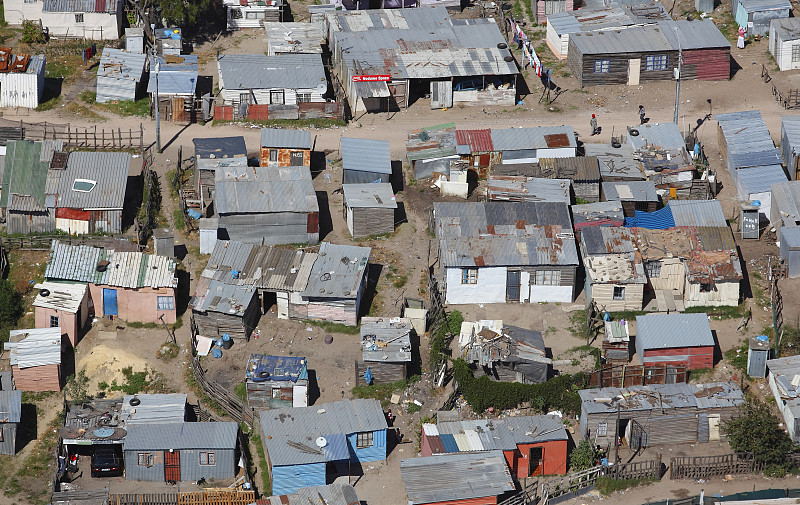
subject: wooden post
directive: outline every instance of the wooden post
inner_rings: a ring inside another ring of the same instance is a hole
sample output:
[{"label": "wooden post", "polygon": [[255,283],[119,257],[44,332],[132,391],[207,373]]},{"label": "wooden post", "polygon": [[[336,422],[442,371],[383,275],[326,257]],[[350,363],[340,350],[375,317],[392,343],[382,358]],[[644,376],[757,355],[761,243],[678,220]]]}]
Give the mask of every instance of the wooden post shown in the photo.
[{"label": "wooden post", "polygon": [[97,127],[98,126],[94,125],[94,136],[93,134],[94,142],[94,147],[97,148]]},{"label": "wooden post", "polygon": [[71,143],[71,130],[69,122],[67,125],[68,140],[67,138],[67,145],[70,145]]},{"label": "wooden post", "polygon": [[118,128],[118,136],[120,144],[120,148],[124,148],[124,145],[122,139],[121,132],[121,128]]}]

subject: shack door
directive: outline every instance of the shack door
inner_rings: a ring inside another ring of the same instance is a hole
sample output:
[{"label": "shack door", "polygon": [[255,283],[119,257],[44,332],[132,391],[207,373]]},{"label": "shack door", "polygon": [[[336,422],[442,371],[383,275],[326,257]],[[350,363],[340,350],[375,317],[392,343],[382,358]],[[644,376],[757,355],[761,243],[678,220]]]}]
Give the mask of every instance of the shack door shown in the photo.
[{"label": "shack door", "polygon": [[534,447],[530,448],[529,455],[529,475],[532,476],[539,475],[543,475],[544,471],[543,461],[544,459],[544,447]]},{"label": "shack door", "polygon": [[307,407],[307,385],[295,385],[294,388],[292,402],[292,407]]},{"label": "shack door", "polygon": [[292,151],[290,157],[290,166],[304,166],[304,153],[301,151]]},{"label": "shack door", "polygon": [[452,81],[431,81],[430,88],[431,86],[431,109],[438,109],[451,108],[453,103],[453,98]]},{"label": "shack door", "polygon": [[641,59],[629,59],[628,64],[628,85],[639,85]]},{"label": "shack door", "polygon": [[507,295],[507,302],[520,302],[520,292],[521,272],[518,270],[507,270],[507,283],[506,287]]},{"label": "shack door", "polygon": [[180,460],[179,451],[168,452],[170,451],[164,451],[165,482],[181,482],[180,467]]},{"label": "shack door", "polygon": [[103,314],[107,316],[110,315],[118,316],[117,291],[114,289],[103,288]]},{"label": "shack door", "polygon": [[709,441],[720,441],[720,414],[708,414]]}]

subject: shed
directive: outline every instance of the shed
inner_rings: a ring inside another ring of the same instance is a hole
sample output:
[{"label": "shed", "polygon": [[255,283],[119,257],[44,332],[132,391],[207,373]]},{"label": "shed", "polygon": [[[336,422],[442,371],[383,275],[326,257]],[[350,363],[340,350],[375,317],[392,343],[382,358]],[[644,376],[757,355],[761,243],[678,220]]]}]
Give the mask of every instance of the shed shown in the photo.
[{"label": "shed", "polygon": [[188,422],[178,423],[151,423],[127,425],[127,433],[123,448],[126,480],[161,482],[171,482],[233,479],[238,472],[239,450],[237,441],[238,425],[234,422]]},{"label": "shed", "polygon": [[173,27],[163,27],[154,29],[154,35],[157,54],[161,56],[181,56],[182,48],[183,41],[181,28]]},{"label": "shed", "polygon": [[730,173],[737,190],[739,201],[749,202],[753,206],[755,201],[760,202],[760,209],[759,213],[762,227],[768,222],[772,214],[771,205],[772,186],[787,181],[786,175],[782,166],[777,164],[738,169]]},{"label": "shed", "polygon": [[319,486],[315,486],[299,489],[294,493],[286,495],[276,495],[259,499],[257,505],[306,505],[313,504],[315,499],[326,505],[355,505],[361,503],[354,488],[350,484],[340,483],[334,483],[329,485]]},{"label": "shed", "polygon": [[600,175],[597,158],[593,156],[581,156],[579,157],[551,158],[540,158],[537,163],[495,164],[490,170],[491,175],[497,177],[518,177],[560,179],[569,179],[576,197],[585,203],[598,201],[600,189]]},{"label": "shed", "polygon": [[97,72],[96,102],[101,103],[124,101],[135,101],[140,95],[145,73],[146,55],[139,53],[133,53],[118,49],[104,47]]},{"label": "shed", "polygon": [[46,57],[42,55],[13,54],[9,52],[9,48],[0,48],[0,107],[22,107],[31,109],[38,107],[44,91]]},{"label": "shed", "polygon": [[56,228],[71,234],[83,235],[100,232],[114,234],[122,234],[123,227],[122,216],[125,203],[128,178],[132,159],[131,154],[120,152],[85,152],[77,151],[69,154],[65,169],[50,169],[49,178],[57,180],[56,208],[55,212]]},{"label": "shed", "polygon": [[716,347],[715,339],[710,328],[707,313],[688,313],[682,314],[674,313],[672,314],[649,314],[636,317],[637,325],[635,340],[635,346],[641,362],[646,365],[656,364],[685,365],[691,370],[695,369],[712,368],[714,363],[714,351]]},{"label": "shed", "polygon": [[684,301],[686,307],[726,306],[735,306],[739,304],[740,296],[740,287],[743,276],[743,271],[736,244],[730,228],[726,227],[696,227],[696,245],[691,257],[686,260],[686,281]]},{"label": "shed", "polygon": [[605,364],[613,365],[618,364],[626,365],[630,360],[630,335],[629,330],[630,326],[626,320],[623,319],[618,321],[604,321],[604,337],[602,342],[603,358]]},{"label": "shed", "polygon": [[[194,55],[183,55],[167,53],[162,56],[150,57],[150,73],[147,88],[147,92],[150,98],[150,114],[154,117],[156,98],[158,99],[160,119],[168,121],[184,121],[193,122],[197,120],[196,114],[200,104],[196,99],[199,94],[198,85],[199,80],[198,71],[198,57]],[[181,40],[175,41],[180,46]],[[158,98],[155,94],[157,88]],[[157,67],[158,73],[154,72]]]},{"label": "shed", "polygon": [[227,25],[227,31],[237,31],[243,29],[256,28],[260,28],[264,22],[276,22],[283,21],[283,12],[285,5],[284,0],[223,0],[223,5],[226,11]]},{"label": "shed", "polygon": [[219,84],[221,96],[225,105],[239,106],[243,104],[254,105],[295,105],[301,102],[324,102],[328,87],[325,71],[320,54],[300,54],[269,56],[262,54],[240,55],[224,54],[218,56]]},{"label": "shed", "polygon": [[[781,116],[781,138],[780,145],[783,162],[791,180],[796,180],[800,178],[800,158],[797,151],[800,146],[800,115]],[[800,37],[798,37],[797,46],[797,51],[800,52]],[[787,18],[786,21],[793,21],[798,18]],[[798,30],[800,33],[800,25],[798,25]],[[800,53],[797,58],[800,60]],[[796,68],[800,68],[799,64]]]},{"label": "shed", "polygon": [[297,302],[291,301],[298,318],[306,319],[330,321],[356,327],[362,309],[361,304],[367,284],[367,266],[371,252],[370,248],[335,244],[324,242],[320,245],[319,253],[313,264],[308,280],[308,284]]},{"label": "shed", "polygon": [[356,385],[367,384],[383,384],[394,383],[406,379],[409,367],[412,361],[412,334],[414,330],[410,319],[402,318],[363,317],[361,324],[361,337],[362,361],[355,361],[355,375]]},{"label": "shed", "polygon": [[[704,443],[724,439],[726,434],[720,429],[726,421],[739,414],[739,407],[745,403],[742,391],[733,381],[701,384],[672,383],[622,388],[612,387],[579,390],[582,405],[579,424],[581,439],[611,449],[617,440],[633,449],[663,445]],[[667,381],[672,380],[674,372],[667,367]]]},{"label": "shed", "polygon": [[763,335],[756,337],[748,338],[747,374],[751,377],[758,378],[765,378],[767,373],[766,371],[767,361],[770,357],[772,348],[772,344],[767,336]]},{"label": "shed", "polygon": [[341,137],[341,149],[343,176],[343,184],[375,183],[374,182],[390,183],[392,176],[392,165],[388,141],[360,139],[345,137]]},{"label": "shed", "polygon": [[511,201],[515,202],[526,201],[561,202],[571,204],[573,200],[572,181],[568,179],[561,179],[539,178],[519,176],[499,176],[493,175],[488,178],[487,185],[487,196],[490,201]]},{"label": "shed", "polygon": [[454,504],[470,504],[493,505],[499,503],[501,497],[507,493],[516,489],[513,478],[501,451],[492,451],[483,453],[451,454],[405,459],[400,462],[401,474],[404,481],[409,503],[414,505],[431,504],[443,505]]},{"label": "shed", "polygon": [[322,45],[325,41],[325,34],[321,25],[307,22],[276,22],[265,21],[263,25],[267,38],[267,55],[292,54],[311,54],[322,53]]},{"label": "shed", "polygon": [[194,186],[199,195],[204,206],[212,201],[214,196],[216,169],[220,167],[246,167],[248,163],[246,145],[243,135],[234,137],[202,138],[193,138],[195,154]]},{"label": "shed", "polygon": [[[522,128],[490,129],[493,151],[501,154],[500,163],[504,164],[527,163],[539,162],[540,158],[565,158],[575,157],[577,152],[577,143],[575,133],[572,126],[540,126],[542,127]],[[551,162],[549,166],[553,167],[555,163]]]},{"label": "shed", "polygon": [[788,278],[795,278],[800,277],[800,227],[783,228],[780,239],[779,248],[781,260],[787,265],[788,273]]},{"label": "shed", "polygon": [[311,152],[314,146],[314,141],[309,131],[277,128],[261,128],[260,166],[311,166]]},{"label": "shed", "polygon": [[622,226],[624,223],[624,217],[622,205],[621,201],[606,201],[586,204],[574,205],[570,207],[573,218],[574,226],[576,237],[580,237],[581,230],[588,227],[605,226]]},{"label": "shed", "polygon": [[305,166],[267,167],[217,167],[214,204],[219,221],[219,232],[228,238],[242,242],[271,245],[304,243],[315,244],[319,242],[319,207],[309,168]]},{"label": "shed", "polygon": [[18,390],[35,392],[48,391],[61,391],[62,335],[60,327],[49,328],[10,330],[9,342],[4,342],[4,350],[9,351],[10,363],[15,386]]},{"label": "shed", "polygon": [[257,354],[251,354],[245,369],[245,382],[248,407],[252,409],[265,410],[287,407],[308,407],[308,371],[306,358],[294,356],[280,356]]},{"label": "shed", "polygon": [[738,25],[747,28],[747,35],[757,36],[760,35],[767,35],[770,31],[770,23],[772,19],[789,18],[792,10],[792,6],[790,0],[733,0],[732,12]]},{"label": "shed", "polygon": [[355,238],[394,233],[395,213],[398,207],[392,186],[388,183],[362,183],[360,184],[342,184],[343,200],[343,210],[349,233]]},{"label": "shed", "polygon": [[124,29],[125,45],[125,50],[132,53],[144,53],[144,31],[143,27],[128,27]]},{"label": "shed", "polygon": [[218,233],[218,218],[201,218],[197,220],[199,236],[199,242],[200,254],[211,254],[213,251],[216,245]]},{"label": "shed", "polygon": [[552,370],[552,361],[549,357],[541,332],[510,325],[504,325],[502,320],[482,320],[477,322],[463,322],[459,336],[459,349],[461,357],[478,368],[478,372],[486,375],[492,380],[530,384],[543,383],[550,378]]},{"label": "shed", "polygon": [[[21,140],[7,140],[4,162],[2,192],[0,192],[0,206],[5,212],[7,234],[17,234],[46,233],[55,230],[55,184],[56,180],[49,177],[51,163],[54,151],[63,148],[63,141],[50,141],[36,142]],[[65,162],[65,156],[61,155],[60,159]]]},{"label": "shed", "polygon": [[[260,316],[258,295],[255,287],[243,285],[233,285],[214,279],[202,278],[196,287],[195,295],[189,303],[200,335],[213,338],[227,334],[231,337],[249,340],[250,335],[257,325]],[[226,276],[233,277],[233,273],[229,271]]]},{"label": "shed", "polygon": [[51,247],[50,258],[45,271],[45,278],[49,281],[67,281],[88,283],[90,303],[94,308],[95,316],[132,322],[173,324],[176,320],[176,310],[175,293],[178,283],[175,275],[176,263],[167,257],[137,252],[126,252],[83,245],[69,245],[54,239]]},{"label": "shed", "polygon": [[800,58],[794,57],[800,49],[800,24],[796,18],[790,17],[782,17],[769,20],[769,50],[774,58],[779,70],[784,71],[800,68]]},{"label": "shed", "polygon": [[419,180],[432,176],[435,172],[444,173],[449,172],[450,161],[460,159],[456,152],[456,136],[455,123],[448,123],[409,131],[406,143],[406,158],[413,171],[415,178]]},{"label": "shed", "polygon": [[778,241],[780,241],[781,235],[785,229],[797,227],[800,223],[800,180],[795,180],[776,183],[771,185],[770,206],[770,223],[772,228],[776,230]]},{"label": "shed", "polygon": [[795,379],[800,373],[800,355],[767,360],[766,365],[769,371],[768,378],[769,385],[777,405],[783,416],[786,428],[793,442],[797,443],[800,439],[800,395],[797,388]]},{"label": "shed", "polygon": [[603,182],[601,185],[601,200],[606,201],[621,201],[625,217],[630,217],[634,216],[634,211],[653,212],[658,209],[659,199],[654,183],[651,181],[629,181],[625,182]]},{"label": "shed", "polygon": [[648,283],[641,257],[637,252],[634,233],[631,229],[622,227],[588,227],[581,230],[580,243],[586,275],[585,284],[585,295],[587,304],[595,301],[601,309],[609,311],[642,310],[643,305],[644,287]]},{"label": "shed", "polygon": [[668,203],[668,207],[673,218],[674,226],[683,227],[683,226],[706,227],[720,227],[727,228],[728,224],[724,214],[719,200],[714,199],[712,200],[673,200]]},{"label": "shed", "polygon": [[374,399],[355,399],[316,405],[312,407],[285,408],[259,412],[262,438],[274,494],[292,494],[300,488],[325,485],[340,475],[349,475],[351,461],[355,465],[385,460],[387,455],[387,423],[379,402]]},{"label": "shed", "polygon": [[56,282],[50,282],[46,281],[33,286],[39,291],[33,303],[35,314],[35,327],[40,328],[60,327],[74,348],[76,345],[84,330],[89,316],[88,295],[88,289],[86,283]]},{"label": "shed", "polygon": [[125,0],[107,0],[103,1],[83,0],[45,0],[33,2],[29,0],[5,0],[4,5],[5,20],[11,25],[22,25],[25,20],[36,20],[50,37],[70,39],[107,40],[116,40],[121,37],[125,10]]},{"label": "shed", "polygon": [[18,426],[21,420],[21,403],[22,390],[0,390],[0,454],[11,455],[16,454],[16,442]]},{"label": "shed", "polygon": [[641,181],[645,179],[641,162],[636,159],[632,146],[626,143],[619,146],[621,147],[615,147],[610,144],[599,144],[585,143],[583,147],[586,156],[594,156],[597,158],[601,181],[604,182],[627,181]]}]

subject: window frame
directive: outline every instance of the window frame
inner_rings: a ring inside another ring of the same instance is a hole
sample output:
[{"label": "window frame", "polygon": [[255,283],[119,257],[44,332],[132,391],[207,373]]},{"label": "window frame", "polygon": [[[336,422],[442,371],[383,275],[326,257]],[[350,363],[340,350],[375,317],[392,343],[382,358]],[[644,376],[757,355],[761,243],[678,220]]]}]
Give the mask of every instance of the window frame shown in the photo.
[{"label": "window frame", "polygon": [[302,92],[304,93],[297,92],[296,95],[296,103],[307,103],[312,101],[312,93],[308,92]]},{"label": "window frame", "polygon": [[478,285],[478,268],[474,267],[466,267],[461,269],[461,285]]},{"label": "window frame", "polygon": [[269,161],[272,162],[278,162],[279,150],[274,148],[269,149]]},{"label": "window frame", "polygon": [[593,73],[610,73],[610,59],[597,59],[599,60],[594,60]]},{"label": "window frame", "polygon": [[216,466],[216,451],[199,451],[198,457],[199,465],[202,466]]},{"label": "window frame", "polygon": [[613,286],[612,297],[613,301],[624,301],[625,299],[625,287],[623,286]]},{"label": "window frame", "polygon": [[715,287],[714,283],[700,283],[699,292],[702,293],[710,293],[714,291],[715,291]]},{"label": "window frame", "polygon": [[76,24],[81,23],[85,23],[85,20],[84,13],[74,13],[75,17],[75,22]]},{"label": "window frame", "polygon": [[366,432],[358,432],[356,435],[356,448],[359,449],[371,448],[374,444],[374,435],[372,431],[368,431]]},{"label": "window frame", "polygon": [[660,277],[660,274],[662,266],[662,261],[649,261],[645,263],[645,270],[648,277],[656,277],[656,278]]},{"label": "window frame", "polygon": [[669,70],[669,54],[657,54],[655,55],[647,55],[645,58],[645,71],[664,71]]},{"label": "window frame", "polygon": [[791,62],[794,63],[800,62],[800,44],[793,44],[791,48]]},{"label": "window frame", "polygon": [[49,327],[52,328],[56,328],[60,327],[60,317],[58,316],[50,315],[49,321],[50,325]]},{"label": "window frame", "polygon": [[150,467],[154,466],[154,453],[150,452],[137,452],[137,466],[143,466]]},{"label": "window frame", "polygon": [[[270,105],[285,105],[285,89],[271,89],[269,92],[269,99]],[[278,97],[279,96],[281,101],[275,101],[272,97]]]},{"label": "window frame", "polygon": [[157,310],[175,310],[175,301],[174,296],[162,295],[157,295]]},{"label": "window frame", "polygon": [[597,426],[597,435],[600,436],[607,436],[608,430],[608,422],[599,422]]},{"label": "window frame", "polygon": [[561,286],[561,270],[536,270],[534,277],[534,284],[540,286]]}]

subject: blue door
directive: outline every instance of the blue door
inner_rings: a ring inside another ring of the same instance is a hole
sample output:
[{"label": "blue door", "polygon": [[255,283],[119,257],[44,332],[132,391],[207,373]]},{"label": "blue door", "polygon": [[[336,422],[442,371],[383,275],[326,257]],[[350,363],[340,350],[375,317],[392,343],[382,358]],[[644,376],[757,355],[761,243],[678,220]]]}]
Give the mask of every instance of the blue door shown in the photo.
[{"label": "blue door", "polygon": [[111,289],[103,288],[103,312],[105,316],[112,315],[118,315],[117,292],[115,289]]}]

